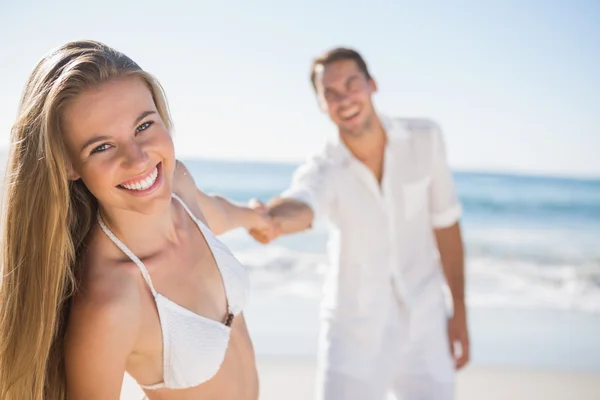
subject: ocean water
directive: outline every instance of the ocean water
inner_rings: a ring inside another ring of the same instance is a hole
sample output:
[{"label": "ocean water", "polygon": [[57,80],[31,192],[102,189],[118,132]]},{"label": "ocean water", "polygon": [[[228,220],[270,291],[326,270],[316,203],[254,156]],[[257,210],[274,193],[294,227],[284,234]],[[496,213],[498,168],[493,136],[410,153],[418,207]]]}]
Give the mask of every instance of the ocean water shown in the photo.
[{"label": "ocean water", "polygon": [[[463,172],[456,172],[455,176],[459,195],[464,208],[462,226],[466,249],[467,302],[470,306],[572,311],[600,315],[600,180],[558,178]],[[322,222],[318,222],[312,231],[283,237],[266,246],[255,243],[245,231],[239,230],[223,235],[223,239],[250,270],[254,289],[262,293],[276,293],[318,299],[321,293],[321,278],[325,263],[325,249],[327,233]],[[185,160],[200,189],[210,193],[218,193],[238,202],[246,202],[253,197],[268,201],[286,188],[297,165],[283,164]]]}]

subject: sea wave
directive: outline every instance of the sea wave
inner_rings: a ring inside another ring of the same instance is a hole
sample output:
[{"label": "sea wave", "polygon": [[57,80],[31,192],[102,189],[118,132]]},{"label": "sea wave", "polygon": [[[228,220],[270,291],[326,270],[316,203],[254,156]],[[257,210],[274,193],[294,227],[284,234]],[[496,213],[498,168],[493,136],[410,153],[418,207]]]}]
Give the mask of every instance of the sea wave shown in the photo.
[{"label": "sea wave", "polygon": [[[600,313],[600,264],[577,265],[559,264],[548,265],[517,259],[507,259],[488,257],[468,257],[466,264],[467,302],[470,306],[483,307],[517,307],[571,310],[595,313]],[[284,295],[302,296],[314,299],[321,297],[324,270],[328,267],[325,254],[298,251],[281,246],[270,245],[235,252],[236,257],[248,268],[254,290],[274,292]]]}]

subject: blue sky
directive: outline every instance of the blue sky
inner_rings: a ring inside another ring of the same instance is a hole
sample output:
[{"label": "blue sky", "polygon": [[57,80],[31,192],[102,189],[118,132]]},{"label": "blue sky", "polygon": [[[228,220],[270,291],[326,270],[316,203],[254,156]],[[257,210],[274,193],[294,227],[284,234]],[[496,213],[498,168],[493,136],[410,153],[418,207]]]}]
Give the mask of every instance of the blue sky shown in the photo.
[{"label": "blue sky", "polygon": [[88,38],[100,40],[124,52],[158,77],[166,90],[176,126],[176,145],[179,156],[280,161],[299,161],[316,150],[336,129],[319,110],[307,78],[311,58],[329,48],[341,44],[361,51],[380,87],[375,102],[380,111],[395,116],[426,116],[437,120],[445,131],[450,162],[454,168],[600,176],[600,23],[600,2],[592,1],[399,1],[281,1],[269,0],[216,2],[194,1],[74,1],[51,2],[10,0],[0,4],[0,147],[6,147],[22,86],[36,61],[47,51],[70,40]]}]

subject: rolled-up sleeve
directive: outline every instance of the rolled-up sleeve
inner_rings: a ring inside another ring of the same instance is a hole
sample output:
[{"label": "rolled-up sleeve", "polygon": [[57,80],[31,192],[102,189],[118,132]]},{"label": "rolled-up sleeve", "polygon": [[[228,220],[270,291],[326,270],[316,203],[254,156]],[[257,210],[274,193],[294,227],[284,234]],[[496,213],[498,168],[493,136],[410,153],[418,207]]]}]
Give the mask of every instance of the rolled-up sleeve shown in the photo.
[{"label": "rolled-up sleeve", "polygon": [[330,197],[329,194],[330,190],[327,181],[329,166],[327,162],[319,157],[311,157],[305,161],[302,165],[297,168],[293,175],[290,187],[280,195],[284,198],[290,198],[299,201],[308,205],[317,216],[326,212],[328,207]]},{"label": "rolled-up sleeve", "polygon": [[441,129],[436,126],[433,139],[433,162],[432,179],[430,187],[430,211],[432,224],[435,229],[448,227],[454,225],[460,218],[462,214],[462,209],[456,189],[455,182],[447,161],[445,144]]}]

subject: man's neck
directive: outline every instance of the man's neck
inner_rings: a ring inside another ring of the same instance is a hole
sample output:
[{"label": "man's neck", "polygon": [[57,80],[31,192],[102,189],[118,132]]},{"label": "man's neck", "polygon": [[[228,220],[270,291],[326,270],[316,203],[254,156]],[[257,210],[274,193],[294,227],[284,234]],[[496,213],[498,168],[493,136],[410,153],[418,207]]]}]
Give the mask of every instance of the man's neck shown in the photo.
[{"label": "man's neck", "polygon": [[367,162],[370,160],[382,158],[387,142],[387,134],[379,118],[375,118],[371,127],[360,134],[355,136],[347,134],[340,134],[340,138],[354,156],[360,161]]}]

